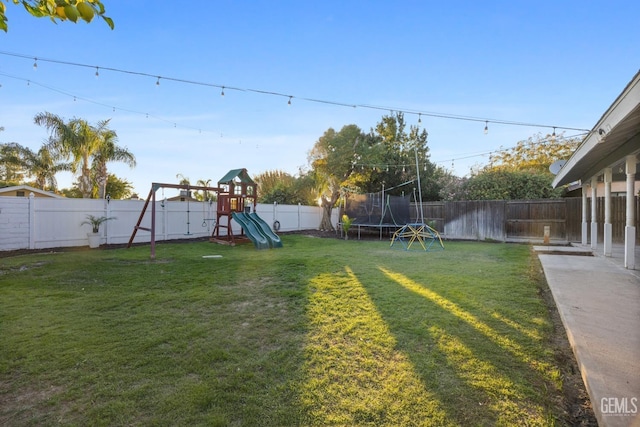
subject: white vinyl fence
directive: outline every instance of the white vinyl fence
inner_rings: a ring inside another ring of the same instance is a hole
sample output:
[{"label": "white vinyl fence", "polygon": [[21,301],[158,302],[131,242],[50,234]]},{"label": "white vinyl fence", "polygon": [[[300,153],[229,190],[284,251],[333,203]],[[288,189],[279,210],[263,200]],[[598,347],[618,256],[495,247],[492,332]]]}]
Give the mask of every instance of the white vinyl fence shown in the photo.
[{"label": "white vinyl fence", "polygon": [[[111,217],[115,218],[102,224],[100,230],[102,244],[126,244],[129,240],[143,208],[145,200],[113,200],[109,201],[96,199],[59,199],[35,197],[0,197],[0,251],[27,249],[37,249],[88,246],[87,233],[91,231],[90,225],[81,225],[88,215]],[[176,201],[156,201],[156,241],[209,237],[213,233],[216,217],[216,203]],[[274,222],[278,221],[280,225],[279,232],[318,229],[323,211],[318,207],[297,205],[257,204],[256,212],[261,218],[273,227]],[[150,231],[138,230],[133,243],[150,242]],[[151,228],[151,204],[150,202],[140,226]],[[232,221],[234,234],[239,234],[241,229],[239,225]],[[333,214],[332,222],[336,225],[338,213],[336,208]]]}]

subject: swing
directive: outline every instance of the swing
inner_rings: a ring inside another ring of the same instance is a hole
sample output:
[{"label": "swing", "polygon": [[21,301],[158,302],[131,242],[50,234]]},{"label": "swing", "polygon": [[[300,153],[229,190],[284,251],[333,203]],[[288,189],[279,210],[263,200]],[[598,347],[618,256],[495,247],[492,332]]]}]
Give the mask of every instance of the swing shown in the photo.
[{"label": "swing", "polygon": [[[203,228],[208,226],[207,220],[208,221],[214,221],[214,225],[216,220],[215,218],[207,218],[207,215],[205,209],[205,204],[204,200],[202,204],[203,216],[203,221],[201,225]],[[213,203],[213,200],[209,200],[209,207],[211,207]]]}]

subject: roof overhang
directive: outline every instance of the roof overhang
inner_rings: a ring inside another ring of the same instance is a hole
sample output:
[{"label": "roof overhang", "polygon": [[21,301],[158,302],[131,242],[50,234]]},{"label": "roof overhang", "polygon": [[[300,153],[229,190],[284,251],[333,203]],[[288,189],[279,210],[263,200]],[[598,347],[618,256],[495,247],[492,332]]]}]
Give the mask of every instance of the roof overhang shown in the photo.
[{"label": "roof overhang", "polygon": [[5,187],[0,188],[0,193],[7,193],[17,191],[26,191],[35,193],[39,194],[43,196],[54,198],[66,198],[52,192],[39,189],[28,185],[23,184],[21,185]]},{"label": "roof overhang", "polygon": [[559,171],[553,182],[554,187],[572,183],[577,181],[585,182],[598,175],[607,167],[611,167],[629,155],[637,154],[640,150],[640,72],[638,72],[585,138],[570,158]]}]

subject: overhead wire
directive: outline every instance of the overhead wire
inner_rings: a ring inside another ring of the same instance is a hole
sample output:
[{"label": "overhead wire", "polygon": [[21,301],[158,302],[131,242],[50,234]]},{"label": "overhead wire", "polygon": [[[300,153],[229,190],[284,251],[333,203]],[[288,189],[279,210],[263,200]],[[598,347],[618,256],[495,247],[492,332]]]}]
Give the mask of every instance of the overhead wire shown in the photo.
[{"label": "overhead wire", "polygon": [[[555,135],[555,130],[567,130],[580,131],[580,134],[568,138],[582,136],[590,131],[586,129],[563,126],[541,124],[526,122],[452,114],[376,105],[351,103],[305,97],[301,97],[269,90],[239,87],[160,75],[150,73],[99,65],[92,65],[49,58],[35,57],[31,55],[0,51],[1,55],[34,60],[33,67],[37,67],[38,62],[47,62],[61,65],[95,69],[95,76],[99,77],[99,70],[108,71],[151,78],[156,80],[156,85],[160,85],[160,80],[171,81],[186,84],[220,88],[223,97],[226,90],[254,93],[288,98],[288,104],[291,105],[291,100],[296,99],[309,102],[352,108],[362,108],[411,114],[418,116],[418,122],[422,123],[422,116],[446,119],[476,122],[485,122],[485,133],[487,133],[489,123],[513,126],[521,126],[553,129]],[[28,79],[0,72],[2,76],[27,82],[27,85],[33,84],[48,90],[86,102],[116,110],[142,115],[178,127],[177,122],[144,112],[108,104],[72,94],[66,91]],[[494,154],[506,151],[509,149],[500,149],[458,156],[444,160],[431,161],[433,163],[446,163]],[[202,133],[203,129],[187,126],[180,124],[181,128],[193,130]],[[411,165],[393,165],[385,164],[380,167],[405,167]],[[359,167],[372,166],[358,164]],[[538,143],[548,142],[544,140]],[[381,165],[373,165],[374,168]]]},{"label": "overhead wire", "polygon": [[[223,94],[225,90],[233,90],[287,98],[290,106],[292,98],[309,102],[354,108],[362,108],[386,111],[394,111],[418,116],[420,121],[422,116],[476,122],[485,122],[485,132],[488,131],[488,123],[515,126],[521,126],[565,130],[582,131],[586,132],[590,130],[565,126],[542,124],[461,115],[402,108],[366,104],[350,103],[297,96],[270,90],[250,88],[242,88],[225,84],[211,83],[175,77],[158,75],[151,73],[98,65],[93,65],[56,59],[37,57],[36,61],[53,63],[61,65],[103,70],[132,75],[154,78],[159,86],[160,79],[187,84],[219,88]],[[32,60],[35,56],[9,52],[0,51],[0,55],[10,56]]]}]

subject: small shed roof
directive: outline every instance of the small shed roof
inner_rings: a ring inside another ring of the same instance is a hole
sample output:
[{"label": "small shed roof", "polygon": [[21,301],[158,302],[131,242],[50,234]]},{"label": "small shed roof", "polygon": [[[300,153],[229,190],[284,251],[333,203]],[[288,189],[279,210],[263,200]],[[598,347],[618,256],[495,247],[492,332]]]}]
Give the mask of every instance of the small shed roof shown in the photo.
[{"label": "small shed roof", "polygon": [[232,182],[238,182],[250,184],[256,184],[251,178],[245,168],[240,169],[235,169],[231,170],[223,177],[218,181],[218,184],[228,184]]}]

